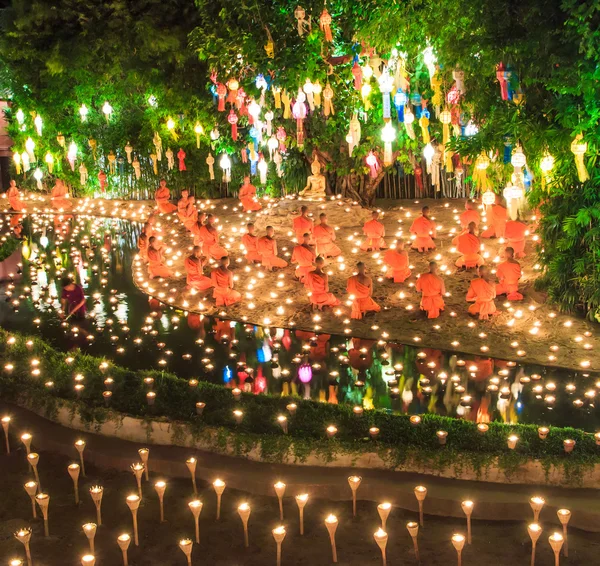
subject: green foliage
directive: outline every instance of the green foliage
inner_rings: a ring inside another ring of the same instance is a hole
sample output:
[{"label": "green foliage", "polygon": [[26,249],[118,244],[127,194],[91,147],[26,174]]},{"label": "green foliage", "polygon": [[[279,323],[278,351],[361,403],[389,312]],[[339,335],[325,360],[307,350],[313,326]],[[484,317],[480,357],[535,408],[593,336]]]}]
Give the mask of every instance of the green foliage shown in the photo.
[{"label": "green foliage", "polygon": [[6,260],[10,256],[20,247],[21,243],[18,239],[10,236],[4,236],[0,241],[0,262]]},{"label": "green foliage", "polygon": [[[25,344],[30,337],[11,334],[16,340],[8,343],[9,333],[0,330],[0,361],[4,367],[9,361],[15,368],[0,374],[0,395],[8,402],[24,401],[51,417],[64,400],[73,403],[83,420],[96,427],[107,419],[108,409],[103,401],[104,380],[108,375],[114,380],[109,408],[122,414],[145,419],[168,418],[174,425],[174,438],[180,438],[182,433],[176,422],[188,423],[196,435],[201,435],[205,427],[222,430],[213,440],[214,448],[222,450],[231,440],[231,432],[235,431],[234,442],[239,455],[258,445],[266,459],[279,462],[290,452],[301,461],[314,450],[328,460],[341,453],[358,455],[366,451],[377,451],[392,466],[399,466],[408,459],[439,468],[469,465],[481,471],[497,456],[505,469],[514,469],[530,458],[540,459],[548,465],[562,466],[578,473],[600,460],[593,435],[571,428],[552,428],[546,440],[539,439],[536,425],[511,425],[490,421],[488,433],[480,434],[474,422],[430,414],[423,415],[421,424],[413,427],[408,416],[380,410],[366,411],[361,419],[355,416],[350,405],[338,405],[276,396],[243,394],[240,402],[235,401],[230,389],[202,381],[196,387],[172,374],[156,371],[132,371],[113,365],[103,371],[99,366],[104,360],[76,352],[68,353],[72,360],[39,339],[33,338],[33,346]],[[147,377],[154,377],[155,405],[149,406],[146,401],[147,387],[143,380]],[[276,420],[281,413],[288,416],[289,434],[284,436]],[[576,439],[575,452],[569,456],[564,455],[563,439]],[[515,433],[520,439],[515,452],[507,448],[507,436]],[[35,358],[40,361],[41,377],[32,377],[30,361]],[[441,449],[436,434],[440,430],[448,431],[447,446]],[[339,430],[334,440],[326,440],[326,427],[334,424]],[[82,392],[76,396],[74,376],[84,375]],[[369,428],[375,426],[381,430],[376,443],[369,439]],[[244,414],[242,422],[236,425],[232,410],[240,408]],[[200,401],[207,403],[202,416],[196,415],[195,404]],[[297,411],[291,416],[284,407],[291,401],[297,403]]]}]

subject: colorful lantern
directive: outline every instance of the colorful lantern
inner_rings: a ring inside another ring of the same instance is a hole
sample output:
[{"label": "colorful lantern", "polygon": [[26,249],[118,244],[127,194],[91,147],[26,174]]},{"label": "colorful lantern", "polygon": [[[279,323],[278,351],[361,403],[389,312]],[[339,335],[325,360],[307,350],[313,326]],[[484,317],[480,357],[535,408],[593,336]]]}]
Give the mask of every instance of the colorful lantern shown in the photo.
[{"label": "colorful lantern", "polygon": [[225,98],[227,94],[227,87],[222,83],[218,83],[216,87],[216,92],[218,99],[218,105],[217,110],[220,112],[225,111]]},{"label": "colorful lantern", "polygon": [[110,118],[113,112],[113,108],[112,107],[108,101],[105,101],[105,102],[102,107],[102,111],[105,116],[107,123],[110,121]]},{"label": "colorful lantern", "polygon": [[130,165],[132,162],[132,154],[133,148],[129,142],[128,141],[124,149],[127,157],[127,161]]},{"label": "colorful lantern", "polygon": [[272,134],[272,121],[274,117],[274,113],[270,110],[265,113],[266,129],[266,136],[270,138]]},{"label": "colorful lantern", "polygon": [[209,171],[210,180],[214,180],[215,179],[214,170],[214,162],[215,162],[214,158],[210,152],[209,153],[206,159],[206,164],[208,165]]},{"label": "colorful lantern", "polygon": [[36,160],[34,152],[35,147],[35,143],[32,139],[31,137],[28,137],[25,143],[25,148],[31,162],[35,162]]},{"label": "colorful lantern", "polygon": [[261,184],[266,184],[267,180],[268,165],[264,158],[262,157],[261,157],[258,163],[257,167],[259,172],[260,180]]},{"label": "colorful lantern", "polygon": [[34,123],[38,136],[42,136],[42,132],[43,122],[41,116],[37,114],[34,119]]},{"label": "colorful lantern", "polygon": [[324,33],[325,37],[325,41],[332,42],[333,40],[331,29],[332,18],[325,6],[319,19],[320,28]]},{"label": "colorful lantern", "polygon": [[388,166],[392,164],[392,144],[396,137],[396,131],[393,127],[391,121],[386,123],[382,130],[381,137],[384,144],[384,158],[383,160],[384,166]]},{"label": "colorful lantern", "polygon": [[494,204],[496,200],[496,196],[494,192],[490,190],[488,190],[483,193],[482,198],[482,203],[487,206],[490,206]]},{"label": "colorful lantern", "polygon": [[[80,183],[82,186],[86,185],[88,178],[88,171],[84,163],[81,163],[80,168],[79,166],[80,179]],[[104,176],[104,180],[106,180],[106,176],[102,170],[99,174],[99,180],[100,178],[100,174],[101,172]],[[102,184],[101,182],[101,186],[102,188]]]},{"label": "colorful lantern", "polygon": [[180,148],[177,154],[178,162],[178,167],[180,172],[188,170],[186,168],[185,162],[186,154],[183,148]]},{"label": "colorful lantern", "polygon": [[448,144],[450,136],[450,130],[449,126],[452,119],[452,115],[447,106],[440,114],[440,120],[443,126],[443,143],[444,145]]},{"label": "colorful lantern", "polygon": [[453,78],[455,81],[455,85],[457,90],[459,94],[463,94],[467,91],[465,90],[464,77],[464,72],[457,65],[453,72]]},{"label": "colorful lantern", "polygon": [[582,184],[590,178],[584,162],[584,156],[587,150],[588,144],[583,141],[583,136],[580,132],[575,138],[571,144],[571,151],[574,155],[579,180]]},{"label": "colorful lantern", "polygon": [[204,131],[200,123],[200,122],[197,121],[194,127],[194,131],[196,136],[196,141],[197,147],[199,150],[200,146],[200,137],[204,132]]},{"label": "colorful lantern", "polygon": [[542,173],[542,188],[544,189],[550,177],[550,173],[554,167],[555,161],[554,157],[546,151],[540,162],[540,169]]},{"label": "colorful lantern", "polygon": [[323,91],[324,107],[323,111],[325,116],[333,115],[335,114],[334,107],[332,101],[334,94],[333,90],[329,82],[328,82],[325,87]]},{"label": "colorful lantern", "polygon": [[298,375],[299,379],[302,383],[306,384],[311,382],[313,373],[312,372],[312,368],[310,364],[305,363],[299,366],[298,371]]},{"label": "colorful lantern", "polygon": [[155,148],[155,152],[157,157],[157,160],[160,161],[162,160],[162,141],[161,137],[157,131],[154,132],[153,140],[153,144]]},{"label": "colorful lantern", "polygon": [[362,75],[363,77],[362,69],[359,64],[358,57],[355,57],[352,69],[352,73],[354,77],[354,88],[358,91],[360,91],[362,86]]},{"label": "colorful lantern", "polygon": [[371,93],[372,89],[371,84],[364,82],[361,88],[361,94],[364,107],[364,110],[367,111],[371,109],[372,107],[369,97]]},{"label": "colorful lantern", "polygon": [[231,179],[231,160],[228,155],[225,153],[221,156],[219,164],[223,171],[223,182],[229,183]]},{"label": "colorful lantern", "polygon": [[134,170],[134,174],[137,181],[141,178],[141,165],[139,160],[136,155],[132,162],[132,166]]},{"label": "colorful lantern", "polygon": [[404,122],[404,108],[408,101],[408,98],[404,91],[400,88],[398,88],[396,93],[394,97],[394,103],[396,108],[398,121],[400,122]]},{"label": "colorful lantern", "polygon": [[238,130],[237,125],[238,121],[238,117],[232,107],[229,113],[228,118],[228,122],[230,123],[231,127],[231,134],[233,141],[237,141],[238,137]]},{"label": "colorful lantern", "polygon": [[13,155],[13,162],[14,160],[16,170],[16,174],[21,174],[22,170],[21,163],[22,163],[21,156],[17,151]]},{"label": "colorful lantern", "polygon": [[297,145],[302,147],[304,140],[304,136],[303,121],[307,114],[306,106],[305,104],[306,96],[303,91],[299,90],[296,100],[293,105],[292,114],[296,120],[297,130]]},{"label": "colorful lantern", "polygon": [[43,173],[41,169],[40,168],[36,168],[33,174],[33,176],[37,183],[37,187],[39,191],[43,190],[43,187],[41,181],[43,177]]},{"label": "colorful lantern", "polygon": [[309,78],[307,78],[303,87],[303,91],[306,95],[308,104],[311,112],[314,112],[315,107],[314,102],[314,89],[313,84]]},{"label": "colorful lantern", "polygon": [[28,172],[30,168],[30,158],[28,153],[27,152],[23,152],[20,157],[23,165],[23,170],[24,172]]},{"label": "colorful lantern", "polygon": [[53,172],[54,162],[54,158],[52,154],[49,152],[47,152],[44,159],[46,163],[48,168],[48,171],[51,175]]},{"label": "colorful lantern", "polygon": [[239,82],[234,78],[230,78],[227,83],[227,87],[229,91],[226,102],[232,105],[235,105],[239,87]]},{"label": "colorful lantern", "polygon": [[167,166],[169,171],[173,170],[175,164],[174,157],[174,153],[170,147],[169,147],[165,153],[165,155],[167,159]]},{"label": "colorful lantern", "polygon": [[406,132],[410,139],[417,139],[414,131],[413,124],[415,118],[414,114],[409,106],[407,106],[404,112],[404,123]]},{"label": "colorful lantern", "polygon": [[360,141],[361,137],[361,126],[356,111],[353,115],[349,125],[349,131],[346,140],[349,145],[349,156],[352,156],[354,150],[358,145]]},{"label": "colorful lantern", "polygon": [[369,168],[369,173],[372,178],[376,178],[378,174],[379,166],[379,162],[377,156],[371,150],[365,159],[366,163]]},{"label": "colorful lantern", "polygon": [[393,77],[386,71],[380,75],[378,81],[381,94],[382,92],[383,116],[384,120],[391,118],[391,105],[390,94],[394,86]]},{"label": "colorful lantern", "polygon": [[287,148],[286,147],[285,142],[287,138],[287,134],[284,128],[280,126],[277,130],[276,135],[276,137],[279,142],[279,150],[282,154],[283,153],[285,152]]},{"label": "colorful lantern", "polygon": [[501,93],[501,97],[503,101],[509,100],[508,81],[510,77],[510,73],[506,71],[504,65],[501,61],[496,68],[496,75],[498,80],[500,84]]}]

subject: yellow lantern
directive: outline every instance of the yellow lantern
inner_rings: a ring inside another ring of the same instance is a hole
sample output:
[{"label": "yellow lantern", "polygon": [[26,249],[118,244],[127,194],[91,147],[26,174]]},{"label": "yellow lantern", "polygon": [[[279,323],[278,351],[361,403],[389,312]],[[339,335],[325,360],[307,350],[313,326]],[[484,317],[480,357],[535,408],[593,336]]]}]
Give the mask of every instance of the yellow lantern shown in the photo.
[{"label": "yellow lantern", "polygon": [[196,135],[196,138],[197,148],[200,148],[200,137],[204,132],[203,128],[200,123],[200,122],[197,121],[194,127],[194,131]]},{"label": "yellow lantern", "polygon": [[84,104],[83,103],[79,109],[79,113],[81,118],[81,122],[85,122],[87,120],[87,116],[89,111],[86,105]]},{"label": "yellow lantern", "polygon": [[446,145],[449,141],[450,134],[450,130],[449,126],[452,119],[452,115],[449,109],[446,107],[440,114],[440,121],[443,125],[443,144]]},{"label": "yellow lantern", "polygon": [[22,160],[21,159],[21,155],[17,152],[16,151],[13,155],[13,160],[15,164],[17,174],[21,174],[22,170],[21,165]]},{"label": "yellow lantern", "polygon": [[551,172],[554,167],[555,160],[553,156],[546,151],[540,162],[540,169],[542,173],[542,188],[544,189],[549,178]]},{"label": "yellow lantern", "polygon": [[571,145],[571,150],[575,157],[575,161],[577,169],[579,181],[583,183],[589,179],[589,175],[585,166],[584,161],[584,156],[587,150],[587,143],[583,141],[582,142],[583,136],[581,133],[576,136]]}]

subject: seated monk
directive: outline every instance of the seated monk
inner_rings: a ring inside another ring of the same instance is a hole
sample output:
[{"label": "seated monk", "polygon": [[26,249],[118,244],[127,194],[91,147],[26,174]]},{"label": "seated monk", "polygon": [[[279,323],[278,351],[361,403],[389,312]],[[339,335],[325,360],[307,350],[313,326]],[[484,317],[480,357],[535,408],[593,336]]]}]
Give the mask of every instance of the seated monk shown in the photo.
[{"label": "seated monk", "polygon": [[456,267],[468,269],[481,266],[485,263],[484,259],[480,254],[481,244],[479,239],[475,233],[476,231],[476,226],[475,222],[471,222],[468,226],[468,231],[454,238],[452,241],[458,252],[463,255],[455,262]]},{"label": "seated monk", "polygon": [[316,225],[313,232],[316,243],[316,252],[321,256],[325,258],[330,257],[336,257],[341,254],[341,250],[334,242],[336,238],[335,230],[327,224],[327,217],[325,213],[321,213],[319,217],[320,219],[320,224]]},{"label": "seated monk", "polygon": [[194,288],[199,291],[204,291],[214,286],[211,278],[204,275],[203,269],[206,264],[206,258],[202,256],[202,251],[200,246],[194,246],[192,254],[188,257],[186,259],[184,264],[187,276],[186,281],[188,287]]},{"label": "seated monk", "polygon": [[225,256],[220,259],[220,265],[212,270],[211,274],[211,278],[214,286],[213,295],[216,301],[216,306],[229,306],[239,301],[243,295],[233,289],[234,284],[232,272],[228,268],[230,260],[228,256]]},{"label": "seated monk", "polygon": [[69,210],[74,206],[70,199],[67,188],[61,179],[56,179],[56,183],[51,192],[51,202],[53,207],[58,210]]},{"label": "seated monk", "polygon": [[182,220],[184,226],[187,230],[191,230],[192,226],[197,223],[198,217],[198,211],[195,204],[195,197],[191,195],[188,199],[188,203],[184,212],[184,216]]},{"label": "seated monk", "polygon": [[151,215],[145,223],[142,229],[142,232],[149,238],[155,235],[156,235],[157,232],[154,227],[155,219],[155,217]]},{"label": "seated monk", "polygon": [[420,275],[417,281],[416,290],[422,293],[420,308],[427,313],[429,319],[434,319],[439,317],[440,313],[446,307],[443,298],[446,292],[444,281],[438,274],[437,266],[437,262],[429,262],[429,272]]},{"label": "seated monk", "polygon": [[518,220],[510,220],[506,222],[504,236],[507,241],[507,245],[513,248],[515,257],[520,258],[525,257],[525,239],[528,228],[527,225],[517,219]]},{"label": "seated monk", "polygon": [[274,237],[274,228],[271,226],[266,226],[266,235],[258,239],[257,246],[257,250],[262,259],[262,265],[269,271],[273,271],[273,268],[284,268],[288,266],[287,262],[277,257],[278,250],[276,241]]},{"label": "seated monk", "polygon": [[158,277],[163,278],[171,277],[171,271],[163,264],[162,254],[159,247],[159,243],[156,237],[149,238],[149,245],[147,253],[148,261],[148,272],[151,279]]},{"label": "seated monk", "polygon": [[322,270],[325,262],[324,258],[318,256],[315,261],[316,267],[311,271],[307,272],[305,279],[305,284],[307,288],[311,293],[310,298],[313,309],[323,310],[324,307],[333,307],[341,304],[340,300],[336,298],[333,294],[329,292],[328,279],[328,275]]},{"label": "seated monk", "polygon": [[241,242],[245,249],[245,257],[248,263],[259,263],[262,261],[262,257],[258,252],[258,237],[254,233],[254,223],[247,223],[247,233],[242,237]]},{"label": "seated monk", "polygon": [[465,211],[461,214],[459,218],[462,230],[463,231],[468,231],[468,225],[473,221],[478,229],[480,222],[480,216],[476,208],[476,204],[470,200],[465,201]]},{"label": "seated monk", "polygon": [[14,180],[11,180],[9,188],[7,192],[7,197],[10,205],[12,209],[18,212],[25,210],[25,204],[21,201],[19,189],[18,189]]},{"label": "seated monk", "polygon": [[186,219],[186,212],[187,206],[189,202],[189,191],[184,188],[181,192],[181,197],[177,203],[177,214],[182,223],[185,217]]},{"label": "seated monk", "polygon": [[150,239],[148,237],[143,231],[138,238],[138,245],[140,258],[145,262],[149,261],[148,260],[148,248],[149,244],[148,240]]},{"label": "seated monk", "polygon": [[495,306],[494,299],[496,295],[495,285],[490,282],[488,278],[488,270],[486,266],[482,266],[478,268],[479,277],[471,281],[466,298],[467,302],[475,302],[469,307],[468,312],[472,315],[479,315],[479,320],[488,320],[490,315],[499,314]]},{"label": "seated monk", "polygon": [[369,312],[379,312],[381,308],[371,297],[373,289],[373,284],[371,278],[365,275],[365,265],[362,261],[357,264],[358,273],[348,279],[347,286],[347,291],[352,301],[352,305],[351,318],[356,319],[362,319],[365,314]]},{"label": "seated monk", "polygon": [[173,204],[169,202],[170,198],[170,191],[166,184],[166,180],[162,179],[160,180],[159,187],[155,193],[155,199],[157,207],[159,212],[167,214],[177,210],[177,207]]},{"label": "seated monk", "polygon": [[219,234],[217,230],[214,226],[215,219],[213,215],[209,214],[206,218],[206,222],[198,231],[198,237],[203,243],[203,252],[213,259],[218,260],[228,255],[228,253],[226,249],[219,245]]},{"label": "seated monk", "polygon": [[190,231],[194,237],[193,244],[198,246],[203,247],[203,243],[201,230],[204,224],[206,218],[206,214],[203,212],[199,212],[195,223],[190,226]]},{"label": "seated monk", "polygon": [[310,238],[310,233],[306,232],[303,236],[302,243],[294,247],[291,259],[291,262],[298,264],[295,271],[295,276],[299,281],[304,282],[307,274],[315,269],[314,263],[316,259],[316,255],[314,249],[314,247],[309,244]]},{"label": "seated monk", "polygon": [[433,238],[436,238],[436,225],[429,217],[429,207],[426,206],[422,208],[422,215],[415,219],[410,229],[410,232],[416,235],[411,247],[421,252],[427,251],[436,247]]},{"label": "seated monk", "polygon": [[372,211],[372,220],[365,222],[363,228],[363,232],[367,239],[361,244],[360,249],[364,251],[378,250],[387,248],[384,238],[385,234],[385,229],[383,224],[378,220],[379,216],[379,211]]},{"label": "seated monk", "polygon": [[499,281],[496,287],[496,296],[506,294],[508,300],[513,301],[523,300],[523,295],[518,292],[518,282],[522,275],[520,263],[514,259],[514,251],[510,246],[505,248],[505,261],[497,265],[496,275]]},{"label": "seated monk", "polygon": [[505,234],[505,230],[507,215],[507,209],[500,204],[501,201],[499,195],[496,195],[496,203],[491,206],[491,208],[488,212],[488,217],[487,221],[490,226],[480,235],[484,238],[503,238]]},{"label": "seated monk", "polygon": [[311,239],[313,234],[314,227],[314,223],[307,215],[308,211],[308,207],[304,205],[300,208],[301,215],[293,220],[293,230],[295,234],[297,243],[303,242],[304,234],[307,233],[309,234]]},{"label": "seated monk", "polygon": [[241,202],[245,212],[251,212],[261,210],[262,207],[256,198],[257,188],[250,183],[250,177],[245,175],[243,184],[239,191],[239,198]]},{"label": "seated monk", "polygon": [[382,258],[388,268],[386,272],[386,278],[394,280],[394,283],[403,283],[411,274],[409,267],[409,261],[408,254],[404,248],[405,245],[403,240],[396,240],[394,249],[387,250]]}]

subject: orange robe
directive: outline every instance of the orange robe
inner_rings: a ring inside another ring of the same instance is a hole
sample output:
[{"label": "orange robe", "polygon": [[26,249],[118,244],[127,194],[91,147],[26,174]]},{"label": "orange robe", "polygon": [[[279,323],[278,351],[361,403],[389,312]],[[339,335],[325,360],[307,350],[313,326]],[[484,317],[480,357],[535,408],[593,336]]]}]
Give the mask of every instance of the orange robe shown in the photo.
[{"label": "orange robe", "polygon": [[388,267],[386,274],[386,278],[393,279],[395,283],[403,283],[412,274],[408,266],[409,262],[408,253],[405,251],[400,252],[395,250],[389,250],[384,253],[383,261]]},{"label": "orange robe", "polygon": [[138,241],[139,254],[143,261],[148,261],[148,243],[147,239],[145,240],[139,238]]},{"label": "orange robe", "polygon": [[68,192],[64,184],[62,187],[56,186],[52,189],[51,194],[51,202],[53,207],[58,210],[70,210],[73,206],[73,204],[68,196]]},{"label": "orange robe", "polygon": [[177,205],[177,212],[178,216],[182,222],[183,222],[186,217],[187,219],[187,206],[189,202],[189,197],[181,197],[178,202]]},{"label": "orange robe", "polygon": [[523,295],[518,292],[518,282],[522,274],[520,264],[517,262],[510,262],[506,261],[498,264],[496,274],[498,278],[499,282],[496,286],[496,296],[506,294],[508,300],[514,301],[523,300]]},{"label": "orange robe", "polygon": [[261,257],[263,266],[269,268],[273,267],[284,268],[288,266],[287,262],[277,257],[278,252],[277,247],[276,240],[265,236],[258,239],[257,250]]},{"label": "orange robe", "polygon": [[198,231],[197,238],[203,242],[203,249],[213,259],[217,260],[229,255],[226,249],[219,245],[218,240],[218,233],[210,231],[207,225],[203,225]]},{"label": "orange robe", "polygon": [[233,289],[233,278],[232,274],[229,270],[225,273],[219,268],[214,268],[211,273],[211,278],[214,286],[213,295],[216,301],[216,306],[228,306],[238,302],[241,298],[241,294]]},{"label": "orange robe", "polygon": [[525,234],[528,228],[524,223],[517,221],[509,220],[511,221],[506,222],[504,236],[507,240],[506,245],[512,247],[515,253],[515,257],[520,258],[525,257]]},{"label": "orange robe", "polygon": [[336,239],[335,230],[329,226],[324,226],[320,224],[316,226],[315,225],[313,233],[316,241],[317,254],[323,257],[335,257],[341,255],[341,250],[337,245],[333,243]]},{"label": "orange robe", "polygon": [[310,247],[306,247],[303,245],[298,245],[294,247],[291,259],[292,263],[297,263],[298,265],[295,271],[296,277],[303,283],[307,274],[315,269],[314,262],[316,258],[316,254]]},{"label": "orange robe", "polygon": [[164,213],[170,213],[178,209],[174,204],[169,202],[170,196],[170,190],[166,187],[159,187],[155,193],[155,199],[159,212]]},{"label": "orange robe", "polygon": [[484,238],[489,238],[493,237],[500,238],[504,237],[507,215],[507,209],[500,205],[494,204],[488,214],[488,221],[492,225],[480,235]]},{"label": "orange robe", "polygon": [[430,249],[435,249],[435,244],[431,238],[436,236],[436,224],[429,219],[422,216],[416,218],[411,227],[410,232],[416,235],[416,239],[413,242],[411,247],[420,251],[427,251]]},{"label": "orange robe", "polygon": [[468,232],[455,237],[452,241],[459,253],[463,254],[455,263],[456,266],[460,268],[464,267],[469,268],[477,267],[486,264],[483,258],[480,254],[480,241],[478,237]]},{"label": "orange robe", "polygon": [[471,222],[474,222],[478,228],[480,221],[480,216],[477,210],[468,209],[463,212],[460,216],[460,222],[461,226],[464,231],[468,230],[468,227]]},{"label": "orange robe", "polygon": [[241,242],[246,250],[245,257],[248,262],[262,262],[262,258],[258,251],[258,237],[247,233],[242,237]]},{"label": "orange robe", "polygon": [[487,319],[488,315],[499,314],[496,310],[494,299],[496,296],[495,286],[480,278],[472,280],[465,300],[475,303],[468,308],[469,314],[479,314],[480,320]]},{"label": "orange robe", "polygon": [[187,230],[191,230],[193,226],[197,223],[198,217],[198,212],[196,208],[188,206],[186,210],[186,214],[182,219],[184,226]]},{"label": "orange robe", "polygon": [[305,283],[308,290],[312,293],[310,298],[312,304],[320,307],[329,306],[333,307],[341,304],[340,300],[336,298],[333,294],[329,292],[328,281],[327,277],[311,271],[306,274]]},{"label": "orange robe", "polygon": [[193,242],[195,246],[200,246],[202,249],[204,244],[202,237],[202,226],[198,227],[197,223],[190,227],[190,231],[193,236],[194,236]]},{"label": "orange robe", "polygon": [[245,212],[249,212],[261,210],[262,207],[256,198],[256,187],[250,184],[251,185],[244,185],[240,188],[239,193],[239,198],[243,206]]},{"label": "orange robe", "polygon": [[361,244],[360,249],[366,251],[369,249],[376,250],[388,248],[384,239],[385,233],[385,229],[382,223],[373,219],[365,223],[363,227],[363,232],[367,239]]},{"label": "orange robe", "polygon": [[171,272],[163,263],[162,259],[162,255],[160,251],[153,248],[149,247],[147,252],[148,262],[148,270],[150,278],[157,278],[155,277],[167,278],[171,276]]},{"label": "orange robe", "polygon": [[11,187],[7,192],[8,201],[12,209],[18,212],[22,212],[25,208],[25,204],[21,201],[19,189],[16,187]]},{"label": "orange robe", "polygon": [[363,284],[359,281],[358,276],[353,276],[348,279],[347,286],[347,293],[355,297],[352,302],[351,318],[356,319],[361,319],[365,313],[372,311],[379,312],[382,308],[371,298],[372,290],[372,283],[368,286]]},{"label": "orange robe", "polygon": [[186,281],[187,285],[201,291],[207,290],[213,286],[213,283],[211,278],[204,275],[203,269],[203,265],[200,259],[190,257],[186,258],[184,265],[187,275]]},{"label": "orange robe", "polygon": [[428,319],[436,319],[444,309],[445,305],[443,298],[445,291],[445,287],[442,279],[437,275],[430,273],[426,273],[421,275],[417,281],[416,290],[422,293],[420,308],[428,313]]},{"label": "orange robe", "polygon": [[293,220],[293,230],[296,236],[298,243],[303,242],[303,237],[305,233],[309,233],[311,236],[311,241],[313,236],[314,228],[314,222],[306,217],[299,216]]}]

